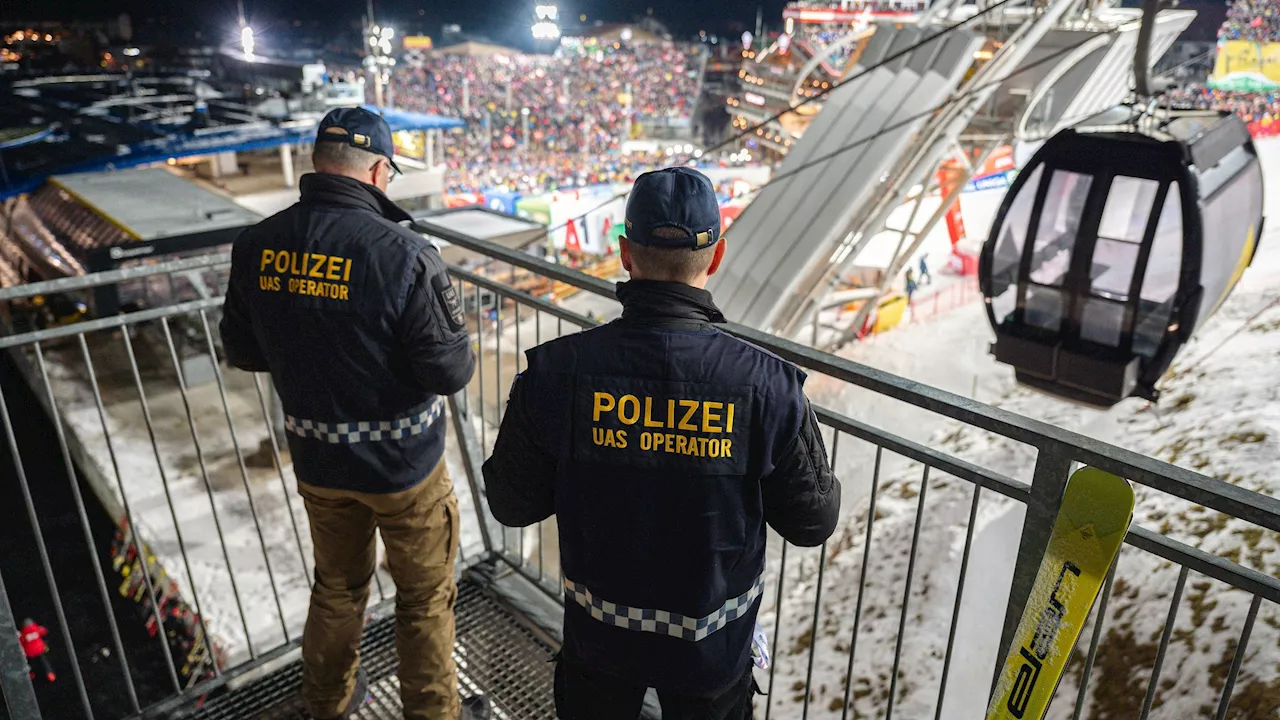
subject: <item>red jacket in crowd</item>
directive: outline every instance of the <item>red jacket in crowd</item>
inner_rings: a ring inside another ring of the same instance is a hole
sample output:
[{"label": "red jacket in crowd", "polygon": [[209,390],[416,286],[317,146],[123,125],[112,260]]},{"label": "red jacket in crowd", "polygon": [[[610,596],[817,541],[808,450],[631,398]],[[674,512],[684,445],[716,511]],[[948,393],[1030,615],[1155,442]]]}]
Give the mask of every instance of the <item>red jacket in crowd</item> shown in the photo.
[{"label": "red jacket in crowd", "polygon": [[20,630],[20,643],[23,649],[25,656],[29,659],[35,658],[45,654],[48,650],[47,646],[43,639],[48,633],[48,629],[32,621],[28,621]]}]

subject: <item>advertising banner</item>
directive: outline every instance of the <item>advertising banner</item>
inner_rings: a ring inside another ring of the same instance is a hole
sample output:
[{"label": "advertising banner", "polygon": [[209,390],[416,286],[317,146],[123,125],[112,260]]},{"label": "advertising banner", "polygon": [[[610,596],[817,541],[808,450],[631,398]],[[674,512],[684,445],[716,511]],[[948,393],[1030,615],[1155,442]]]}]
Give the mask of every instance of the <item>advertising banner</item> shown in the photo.
[{"label": "advertising banner", "polygon": [[518,204],[523,197],[519,194],[507,191],[491,190],[487,190],[484,194],[487,207],[492,210],[506,214],[513,215],[518,215]]},{"label": "advertising banner", "polygon": [[422,134],[416,131],[399,131],[392,134],[395,154],[419,160],[425,160],[425,147]]},{"label": "advertising banner", "polygon": [[551,225],[550,196],[532,196],[518,199],[516,203],[516,213],[518,217],[544,225]]},{"label": "advertising banner", "polygon": [[727,232],[745,208],[745,204],[731,203],[720,205],[720,210],[721,230],[722,234]]},{"label": "advertising banner", "polygon": [[459,194],[445,194],[443,198],[445,208],[455,208],[466,207],[484,204],[484,195],[477,193],[463,193]]},{"label": "advertising banner", "polygon": [[1262,43],[1240,40],[1219,41],[1214,71],[1214,77],[1221,77],[1232,73],[1249,72],[1259,73],[1276,82],[1280,82],[1280,44],[1270,43]]},{"label": "advertising banner", "polygon": [[[970,193],[988,190],[1002,190],[1008,188],[1016,173],[1016,164],[1012,146],[1001,146],[992,152],[981,167],[976,169],[971,180],[967,181],[961,193]],[[962,209],[963,195],[946,210],[945,221],[953,248],[967,237]],[[936,180],[944,197],[951,192],[961,176],[961,161],[956,158],[949,158],[941,164]]]},{"label": "advertising banner", "polygon": [[591,254],[605,254],[609,247],[608,238],[612,228],[625,222],[626,199],[617,197],[612,186],[595,186],[579,190],[553,193],[549,202],[552,228],[551,237],[556,247]]}]

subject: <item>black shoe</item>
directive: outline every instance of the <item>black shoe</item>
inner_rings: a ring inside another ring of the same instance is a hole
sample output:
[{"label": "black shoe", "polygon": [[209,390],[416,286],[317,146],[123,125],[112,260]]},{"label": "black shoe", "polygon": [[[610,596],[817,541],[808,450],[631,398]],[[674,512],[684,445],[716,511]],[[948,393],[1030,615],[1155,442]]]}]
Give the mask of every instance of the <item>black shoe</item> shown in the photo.
[{"label": "black shoe", "polygon": [[461,703],[461,707],[460,720],[490,720],[490,705],[486,696],[475,696],[474,697],[463,699]]},{"label": "black shoe", "polygon": [[[369,689],[368,677],[363,668],[359,668],[356,674],[356,683],[351,698],[342,712],[337,717],[326,720],[350,720],[361,707],[364,703],[368,695]],[[320,717],[314,720],[322,720]]]}]

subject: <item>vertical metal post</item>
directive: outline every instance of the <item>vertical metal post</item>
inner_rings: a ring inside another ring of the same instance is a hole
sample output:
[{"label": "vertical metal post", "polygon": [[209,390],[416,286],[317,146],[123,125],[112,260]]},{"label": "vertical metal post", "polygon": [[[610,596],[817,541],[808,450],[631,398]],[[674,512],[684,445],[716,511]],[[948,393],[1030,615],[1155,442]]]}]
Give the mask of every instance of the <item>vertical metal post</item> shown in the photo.
[{"label": "vertical metal post", "polygon": [[[290,492],[283,471],[282,458],[279,443],[275,435],[275,424],[267,404],[267,394],[261,386],[259,374],[254,373],[253,380],[266,426],[267,432],[283,495],[299,553],[302,572],[310,588],[313,584],[312,573],[308,572],[305,551],[290,497]],[[268,373],[268,392],[274,392],[271,378]],[[279,406],[278,396],[275,403]]]},{"label": "vertical metal post", "polygon": [[187,547],[181,528],[164,465],[142,379],[128,328],[124,328],[121,334],[135,381],[145,426],[152,445],[162,488],[171,519],[174,524],[175,535],[191,593],[199,626],[214,668],[215,675],[222,674],[213,652],[211,636],[205,623],[203,608],[200,601],[196,578],[191,569]]},{"label": "vertical metal post", "polygon": [[[825,565],[827,553],[827,543],[823,542],[820,551],[812,623],[810,630],[810,642],[808,652],[808,660],[805,683],[805,693],[802,710],[802,720],[807,720],[809,713],[810,699],[812,695],[812,684],[814,660],[817,651],[820,614]],[[830,467],[835,468],[838,452],[838,444],[840,432],[833,428],[832,448],[830,454]]]},{"label": "vertical metal post", "polygon": [[1234,688],[1258,613],[1262,597],[1254,594],[1240,638],[1236,646],[1231,665],[1221,695],[1216,715],[1216,720],[1226,720]]},{"label": "vertical metal post", "polygon": [[287,622],[267,547],[238,439],[226,388],[215,347],[206,310],[202,309],[198,311],[222,405],[232,443],[233,452],[236,458],[255,531],[258,537],[264,563],[282,631],[283,643],[287,644],[290,639]]},{"label": "vertical metal post", "polygon": [[937,704],[935,710],[935,720],[941,720],[946,693],[950,665],[953,655],[954,644],[962,603],[973,540],[976,528],[977,513],[981,498],[982,486],[974,484],[970,513],[968,519],[965,543],[963,550],[952,616],[944,658]]},{"label": "vertical metal post", "polygon": [[41,345],[34,342],[33,347],[38,368],[44,383],[50,414],[50,420],[54,427],[81,529],[84,537],[100,600],[104,609],[110,635],[123,678],[130,707],[135,713],[140,711],[135,685],[124,650],[101,564],[98,556],[83,497],[79,487],[75,468],[71,458],[60,414],[53,390]]},{"label": "vertical metal post", "polygon": [[41,715],[29,674],[29,668],[19,642],[18,628],[8,601],[2,575],[0,575],[0,702],[7,711],[9,717],[24,720],[40,720]]},{"label": "vertical metal post", "polygon": [[480,286],[476,285],[475,289],[477,325],[477,348],[476,373],[478,382],[480,434],[480,451],[478,457],[483,458],[483,448],[486,443],[486,422],[484,356],[484,321],[482,307],[482,294]]},{"label": "vertical metal post", "polygon": [[765,720],[769,720],[771,714],[775,671],[779,654],[778,649],[780,641],[780,631],[782,622],[783,608],[782,604],[786,567],[786,553],[788,544],[784,538],[782,544],[777,581],[777,592],[775,600],[775,619],[772,654],[774,661],[770,663],[768,681],[768,688],[765,694],[766,699]]},{"label": "vertical metal post", "polygon": [[1076,701],[1071,720],[1080,720],[1087,694],[1092,669],[1094,665],[1103,630],[1107,607],[1112,590],[1119,557],[1109,569],[1095,613],[1093,633],[1083,669],[1080,674],[1080,682]]},{"label": "vertical metal post", "polygon": [[[495,302],[495,392],[494,399],[496,420],[500,428],[504,412],[504,397],[502,385],[502,356],[503,318],[502,308],[505,296],[495,290],[494,294]],[[501,551],[505,554],[508,548],[508,530],[505,526],[499,525]],[[482,461],[488,449],[487,443],[481,450],[480,457]]]},{"label": "vertical metal post", "polygon": [[160,643],[166,662],[167,674],[174,692],[181,692],[175,665],[151,576],[152,572],[148,562],[148,550],[135,524],[118,457],[111,439],[102,394],[85,336],[82,332],[77,336],[100,423],[125,514],[128,534],[135,551],[157,629],[155,636]]},{"label": "vertical metal post", "polygon": [[858,633],[863,605],[866,577],[871,549],[878,491],[878,484],[884,447],[877,445],[876,450],[866,529],[862,558],[860,562],[858,595],[856,602],[845,683],[844,701],[840,720],[847,720],[852,699],[851,694],[854,662],[858,638]]},{"label": "vertical metal post", "polygon": [[191,434],[198,464],[201,470],[201,479],[210,504],[211,516],[226,566],[231,589],[251,659],[256,659],[257,655],[254,648],[240,591],[235,579],[235,572],[230,560],[229,553],[209,475],[208,468],[197,428],[193,409],[191,405],[186,383],[167,318],[161,318],[162,327],[174,367],[177,382]]},{"label": "vertical metal post", "polygon": [[40,561],[53,602],[53,607],[69,657],[73,677],[85,715],[92,720],[93,716],[92,709],[78,664],[77,655],[66,618],[61,596],[56,582],[47,548],[45,544],[39,519],[30,490],[24,466],[3,391],[0,391],[0,416],[11,453],[13,463]]},{"label": "vertical metal post", "polygon": [[[493,552],[494,547],[485,506],[486,501],[481,482],[483,457],[483,450],[474,430],[471,416],[463,411],[463,391],[448,397],[450,413],[454,423],[455,434],[460,445],[459,449],[476,513],[482,540],[486,554]],[[480,408],[483,414],[483,404]],[[481,416],[481,423],[485,422]]]},{"label": "vertical metal post", "polygon": [[1000,672],[1011,646],[1049,541],[1072,467],[1072,460],[1058,445],[1047,443],[1039,449],[1023,525],[993,678],[990,693],[993,696]]},{"label": "vertical metal post", "polygon": [[1140,720],[1147,720],[1150,714],[1156,694],[1164,660],[1176,620],[1178,610],[1189,572],[1189,567],[1182,566],[1171,601],[1166,623],[1161,635],[1160,643],[1140,715]]},{"label": "vertical metal post", "polygon": [[909,610],[909,603],[926,500],[929,483],[930,466],[925,464],[919,498],[903,593],[903,600],[890,678],[890,685],[885,714],[885,720],[891,720],[896,698],[897,683],[907,621]]}]

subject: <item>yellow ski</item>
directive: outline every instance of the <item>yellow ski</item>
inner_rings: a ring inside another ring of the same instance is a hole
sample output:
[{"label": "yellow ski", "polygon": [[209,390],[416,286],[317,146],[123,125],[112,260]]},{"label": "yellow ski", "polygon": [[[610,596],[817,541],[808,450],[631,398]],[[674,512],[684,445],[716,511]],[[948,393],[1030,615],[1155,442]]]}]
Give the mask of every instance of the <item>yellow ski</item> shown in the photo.
[{"label": "yellow ski", "polygon": [[1125,479],[1093,468],[1082,468],[1070,477],[1051,537],[987,713],[987,720],[1042,720],[1078,638],[1131,523],[1134,504],[1134,491]]}]

